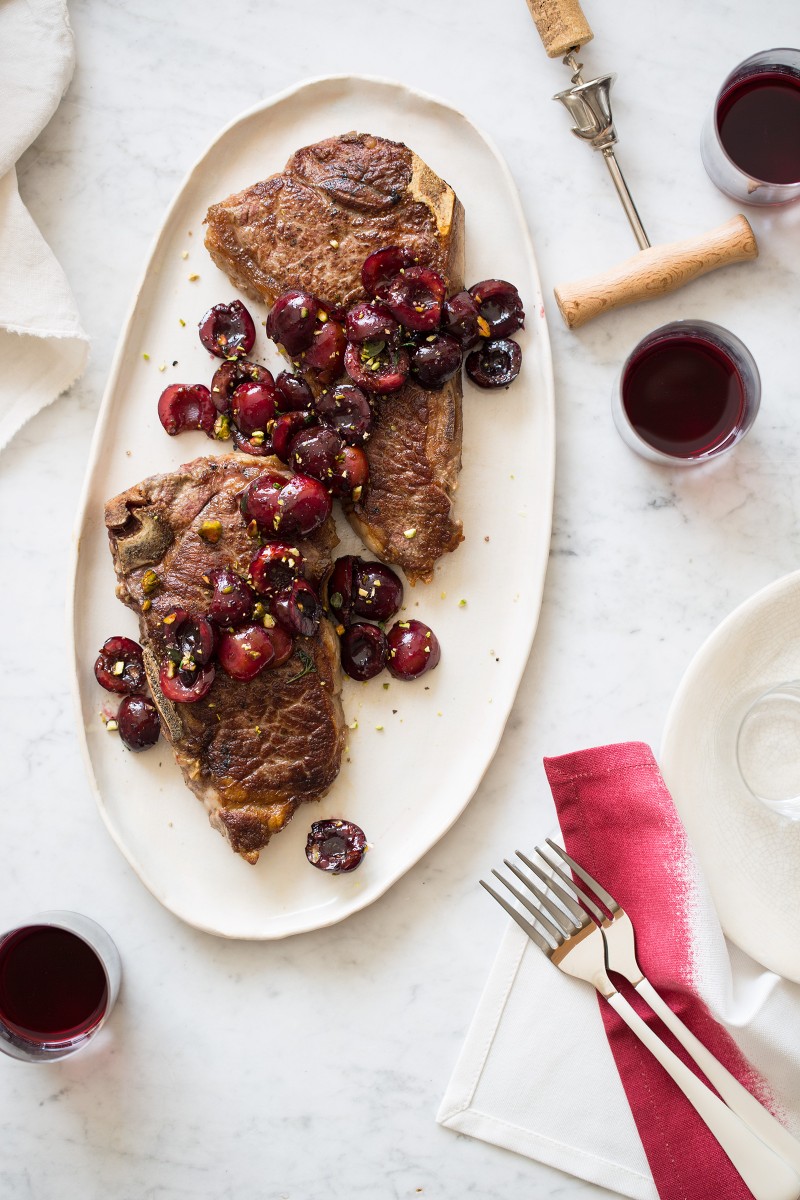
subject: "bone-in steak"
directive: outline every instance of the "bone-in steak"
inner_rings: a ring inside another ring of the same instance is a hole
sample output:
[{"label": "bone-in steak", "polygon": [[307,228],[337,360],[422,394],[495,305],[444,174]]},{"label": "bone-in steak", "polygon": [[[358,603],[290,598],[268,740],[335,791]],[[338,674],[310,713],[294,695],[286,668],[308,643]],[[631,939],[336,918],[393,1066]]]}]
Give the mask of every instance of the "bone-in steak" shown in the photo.
[{"label": "bone-in steak", "polygon": [[[367,134],[349,133],[304,148],[293,154],[285,170],[209,208],[206,245],[215,262],[239,288],[271,304],[280,292],[296,287],[314,293],[329,309],[342,309],[364,298],[360,268],[369,253],[393,244],[408,248],[419,262],[441,273],[451,293],[463,287],[463,208],[451,188],[405,145]],[[378,429],[365,447],[371,476],[358,502],[347,506],[349,519],[364,540],[382,559],[401,565],[410,581],[431,579],[436,560],[462,541],[461,523],[452,517],[452,501],[461,459],[461,381],[459,373],[438,392],[427,392],[411,383],[378,401]]]},{"label": "bone-in steak", "polygon": [[[108,502],[105,515],[118,582],[117,596],[138,615],[148,677],[164,730],[189,788],[205,803],[212,824],[227,838],[234,851],[253,864],[274,833],[284,827],[300,804],[323,796],[339,772],[344,740],[338,637],[326,618],[313,638],[296,638],[294,654],[284,666],[264,670],[248,683],[233,679],[219,666],[209,695],[194,703],[172,703],[160,692],[159,671],[169,634],[162,620],[178,607],[200,616],[207,611],[210,592],[202,577],[217,567],[239,567],[244,575],[257,545],[249,535],[237,501],[244,487],[265,470],[290,474],[277,460],[228,455],[196,459],[175,471],[147,479]],[[314,535],[298,542],[309,578],[318,583],[330,564],[331,551],[338,541],[331,518]],[[222,537],[212,545],[198,533],[203,521],[220,521]],[[142,580],[148,568],[158,576],[158,587],[146,596]]]}]

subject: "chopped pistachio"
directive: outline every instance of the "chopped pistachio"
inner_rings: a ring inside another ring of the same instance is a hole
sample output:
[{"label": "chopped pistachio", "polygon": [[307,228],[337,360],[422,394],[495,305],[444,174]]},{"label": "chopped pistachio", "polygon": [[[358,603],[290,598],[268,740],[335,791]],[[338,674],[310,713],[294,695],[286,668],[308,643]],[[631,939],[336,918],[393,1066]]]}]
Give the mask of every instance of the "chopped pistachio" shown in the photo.
[{"label": "chopped pistachio", "polygon": [[477,322],[479,331],[482,336],[487,338],[491,336],[491,330],[489,325],[485,318],[479,315]]},{"label": "chopped pistachio", "polygon": [[357,718],[347,725],[350,730],[357,730],[359,726]]},{"label": "chopped pistachio", "polygon": [[381,724],[379,724],[375,726],[376,731],[380,731],[379,732],[384,730],[384,726]]},{"label": "chopped pistachio", "polygon": [[206,520],[201,523],[198,532],[199,536],[208,543],[215,544],[220,541],[222,534],[222,523],[218,520]]},{"label": "chopped pistachio", "polygon": [[123,660],[119,660],[114,663],[112,670],[112,674],[118,677],[122,675],[125,668],[125,664]]},{"label": "chopped pistachio", "polygon": [[228,414],[219,414],[215,419],[213,430],[213,435],[216,440],[225,441],[231,437],[230,422],[230,418]]},{"label": "chopped pistachio", "polygon": [[331,239],[330,241],[330,245],[333,249],[337,249],[339,247],[339,243],[337,239]]},{"label": "chopped pistachio", "polygon": [[145,599],[142,605],[142,611],[145,612],[149,611],[152,606],[152,602],[149,598]]},{"label": "chopped pistachio", "polygon": [[163,618],[163,623],[169,625],[173,624],[175,622],[177,614],[176,612],[172,612]]},{"label": "chopped pistachio", "polygon": [[459,600],[459,607],[463,608],[467,606],[467,601],[463,598]]},{"label": "chopped pistachio", "polygon": [[195,273],[188,275],[188,279],[191,283],[192,282],[199,280],[200,276],[196,273]]},{"label": "chopped pistachio", "polygon": [[409,540],[415,538],[417,530],[414,526],[405,530],[404,531],[404,537]]},{"label": "chopped pistachio", "polygon": [[275,627],[276,623],[274,616],[267,612],[263,616],[262,623],[265,628],[270,629]]},{"label": "chopped pistachio", "polygon": [[184,260],[188,259],[189,256],[188,251],[183,250],[181,258]]},{"label": "chopped pistachio", "polygon": [[143,352],[142,357],[144,361],[148,361],[151,359],[150,358],[149,354]]},{"label": "chopped pistachio", "polygon": [[179,323],[181,327],[185,327],[186,326],[186,322],[183,318],[179,318]]},{"label": "chopped pistachio", "polygon": [[156,572],[150,567],[144,574],[142,578],[142,588],[146,596],[151,594],[159,587],[160,580]]},{"label": "chopped pistachio", "polygon": [[118,731],[119,726],[117,720],[111,719],[106,722],[106,730],[109,732],[113,732]]}]

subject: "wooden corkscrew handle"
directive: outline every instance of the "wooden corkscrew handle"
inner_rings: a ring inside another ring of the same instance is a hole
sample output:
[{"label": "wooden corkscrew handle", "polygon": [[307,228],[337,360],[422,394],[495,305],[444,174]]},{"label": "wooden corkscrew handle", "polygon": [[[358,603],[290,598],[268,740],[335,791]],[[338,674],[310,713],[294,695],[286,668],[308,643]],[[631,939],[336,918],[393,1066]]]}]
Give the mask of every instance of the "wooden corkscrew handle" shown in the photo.
[{"label": "wooden corkscrew handle", "polygon": [[571,328],[579,327],[596,317],[614,309],[636,302],[654,298],[673,291],[706,273],[731,264],[757,258],[758,246],[752,229],[745,217],[740,214],[708,233],[678,242],[646,249],[606,272],[555,288],[556,300],[566,324]]},{"label": "wooden corkscrew handle", "polygon": [[570,51],[592,40],[593,34],[577,0],[527,0],[528,6],[547,54],[552,58],[562,57]]}]

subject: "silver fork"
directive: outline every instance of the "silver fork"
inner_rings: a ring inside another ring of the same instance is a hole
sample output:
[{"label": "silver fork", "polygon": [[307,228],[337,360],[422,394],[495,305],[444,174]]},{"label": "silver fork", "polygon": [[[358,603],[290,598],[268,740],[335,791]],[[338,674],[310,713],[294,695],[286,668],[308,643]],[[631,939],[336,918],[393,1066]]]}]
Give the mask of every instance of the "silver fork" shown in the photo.
[{"label": "silver fork", "polygon": [[[564,889],[544,875],[544,883],[562,903],[558,904],[507,858],[505,864],[526,890],[526,895],[496,871],[492,872],[537,922],[539,929],[484,880],[480,883],[517,923],[534,943],[561,971],[592,984],[666,1070],[709,1128],[757,1200],[797,1200],[800,1195],[800,1175],[757,1136],[747,1124],[696,1076],[639,1016],[610,980],[606,968],[606,943],[603,931]],[[541,879],[543,872],[518,850],[517,856]]]},{"label": "silver fork", "polygon": [[[716,1058],[680,1019],[658,993],[641,970],[636,957],[634,928],[629,916],[608,891],[557,844],[548,837],[547,844],[553,853],[549,855],[539,846],[536,851],[602,929],[605,937],[607,966],[628,980],[651,1009],[669,1029],[726,1102],[765,1143],[800,1172],[800,1144]],[[593,894],[593,898],[553,860],[553,854],[558,856]],[[547,880],[535,865],[531,864],[535,874]],[[599,901],[608,912],[603,912],[595,901]]]}]

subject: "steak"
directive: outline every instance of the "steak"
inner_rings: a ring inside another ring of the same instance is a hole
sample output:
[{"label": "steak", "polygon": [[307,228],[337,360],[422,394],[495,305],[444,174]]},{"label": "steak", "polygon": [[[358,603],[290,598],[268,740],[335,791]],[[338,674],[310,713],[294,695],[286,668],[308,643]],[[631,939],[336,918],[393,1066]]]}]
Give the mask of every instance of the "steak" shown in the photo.
[{"label": "steak", "polygon": [[[442,274],[451,293],[463,289],[464,210],[452,189],[405,145],[367,134],[349,133],[297,150],[283,171],[209,208],[205,243],[216,265],[243,291],[271,305],[279,293],[295,287],[313,293],[330,310],[344,309],[365,298],[360,266],[370,253],[394,244],[407,248],[420,263]],[[439,391],[428,392],[410,382],[389,396],[376,398],[377,428],[365,447],[371,476],[358,501],[345,505],[349,521],[369,547],[381,558],[402,567],[411,582],[431,579],[436,561],[463,541],[460,523],[451,514],[461,461],[461,372]]]},{"label": "steak", "polygon": [[[283,828],[301,803],[322,797],[338,774],[344,741],[338,637],[326,617],[313,637],[296,639],[292,657],[281,667],[263,670],[249,682],[236,681],[218,666],[211,690],[202,701],[175,704],[162,695],[158,675],[169,638],[162,620],[178,607],[199,616],[206,613],[211,592],[202,577],[217,567],[235,567],[244,574],[258,544],[249,535],[239,507],[239,495],[249,482],[266,470],[291,475],[276,459],[226,455],[198,458],[175,471],[148,478],[107,502],[105,513],[120,599],[137,614],[148,679],[166,734],[187,785],[205,805],[212,825],[226,837],[234,851],[253,864],[274,833]],[[338,540],[331,518],[310,537],[296,543],[305,558],[308,578],[318,584],[330,565],[332,551]],[[213,545],[200,536],[199,527],[207,520],[220,521],[223,536]],[[146,596],[142,578],[151,568],[158,578],[157,589]]]}]

